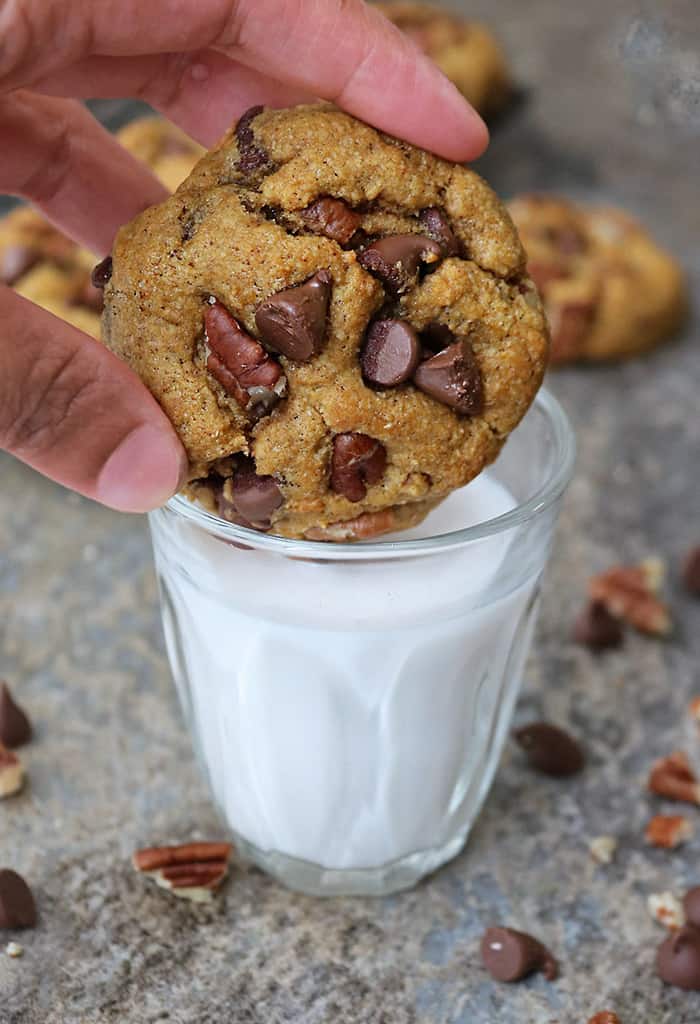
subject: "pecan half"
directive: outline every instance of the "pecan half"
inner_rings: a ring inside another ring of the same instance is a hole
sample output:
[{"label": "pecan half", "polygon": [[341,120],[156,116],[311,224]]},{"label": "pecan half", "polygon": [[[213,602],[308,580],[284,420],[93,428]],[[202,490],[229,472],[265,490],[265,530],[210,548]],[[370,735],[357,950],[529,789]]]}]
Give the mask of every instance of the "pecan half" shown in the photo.
[{"label": "pecan half", "polygon": [[331,466],[330,486],[332,490],[353,502],[361,501],[365,498],[367,486],[378,483],[383,477],[387,461],[386,450],[381,442],[362,433],[350,432],[336,435],[334,439]]},{"label": "pecan half", "polygon": [[648,780],[648,789],[654,794],[681,802],[700,804],[700,785],[685,753],[677,751],[657,761],[652,767]]},{"label": "pecan half", "polygon": [[324,527],[313,527],[306,531],[305,536],[307,540],[326,541],[336,543],[370,539],[393,531],[398,528],[396,516],[393,509],[387,509],[376,512],[365,513],[353,519],[328,525]]},{"label": "pecan half", "polygon": [[268,354],[260,343],[246,332],[222,304],[215,300],[209,303],[205,312],[205,342],[208,350],[207,359],[207,369],[231,397],[252,416],[257,417],[270,411],[286,391],[286,379],[279,364]]},{"label": "pecan half", "polygon": [[357,213],[343,200],[329,196],[325,196],[318,199],[301,212],[301,216],[306,224],[313,232],[327,236],[341,245],[348,244],[362,222],[362,217]]},{"label": "pecan half", "polygon": [[657,815],[650,820],[647,826],[645,834],[646,841],[652,845],[663,848],[672,849],[677,847],[692,837],[693,833],[693,826],[688,818],[683,816],[677,816]]},{"label": "pecan half", "polygon": [[595,601],[600,601],[612,615],[624,620],[638,630],[648,634],[661,636],[670,633],[671,623],[668,607],[656,596],[664,576],[664,564],[654,558],[634,566],[616,566],[592,578],[589,583],[589,595]]},{"label": "pecan half", "polygon": [[151,875],[158,885],[170,891],[176,896],[198,902],[209,901],[228,873],[228,862],[232,848],[231,844],[214,842],[194,842],[181,845],[145,848],[135,852],[131,861],[138,872]]}]

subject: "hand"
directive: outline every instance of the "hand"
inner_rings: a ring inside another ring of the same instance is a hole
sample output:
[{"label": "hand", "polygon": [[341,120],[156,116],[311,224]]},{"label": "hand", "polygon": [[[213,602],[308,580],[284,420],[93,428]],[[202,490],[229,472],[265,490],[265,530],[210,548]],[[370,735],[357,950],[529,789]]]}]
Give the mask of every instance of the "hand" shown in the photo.
[{"label": "hand", "polygon": [[[283,107],[315,96],[331,100],[356,116],[447,158],[463,161],[476,157],[487,145],[484,123],[443,76],[401,33],[361,0],[124,0],[16,0],[0,5],[0,142],[0,190],[29,198],[59,227],[101,256],[109,252],[116,229],[142,209],[165,198],[161,187],[144,167],[122,149],[75,98],[132,96],[145,99],[204,145],[212,145],[244,110],[257,103]],[[161,504],[176,491],[186,470],[185,452],[163,412],[132,371],[98,343],[2,286],[0,290],[0,445],[47,476],[113,508],[143,512]]]}]

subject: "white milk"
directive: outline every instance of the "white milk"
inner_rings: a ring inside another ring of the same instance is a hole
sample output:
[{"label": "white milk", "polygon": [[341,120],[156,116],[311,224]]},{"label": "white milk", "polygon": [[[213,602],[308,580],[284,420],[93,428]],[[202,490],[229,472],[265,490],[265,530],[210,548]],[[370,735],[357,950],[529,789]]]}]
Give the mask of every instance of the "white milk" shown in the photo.
[{"label": "white milk", "polygon": [[[156,537],[156,553],[163,592],[166,635],[176,679],[216,801],[232,829],[260,851],[279,853],[331,869],[375,868],[413,855],[463,841],[491,782],[517,690],[530,635],[538,573],[497,601],[487,592],[503,569],[514,534],[507,532],[448,553],[425,558],[321,564],[233,546],[176,517]],[[512,495],[486,472],[435,510],[424,524],[396,538],[432,537],[495,517],[515,507]]]}]

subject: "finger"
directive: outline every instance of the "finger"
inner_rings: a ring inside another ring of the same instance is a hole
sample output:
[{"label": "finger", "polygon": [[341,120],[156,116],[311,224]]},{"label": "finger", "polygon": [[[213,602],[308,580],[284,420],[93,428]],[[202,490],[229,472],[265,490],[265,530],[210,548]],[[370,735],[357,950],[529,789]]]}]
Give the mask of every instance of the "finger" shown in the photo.
[{"label": "finger", "polygon": [[88,248],[100,254],[109,252],[116,229],[146,207],[162,200],[167,193],[147,168],[123,149],[80,103],[36,95],[22,90],[0,99],[0,136],[3,142],[3,156],[0,162],[0,190],[25,197],[41,208],[48,218]]},{"label": "finger", "polygon": [[[182,6],[174,17],[172,0],[122,0],[117,18],[111,0],[16,0],[0,7],[0,38],[4,39],[0,68],[0,91],[25,86],[91,55],[124,57],[155,53],[198,52],[213,48],[242,63],[304,92],[336,101],[350,112],[387,131],[453,159],[462,161],[477,156],[487,144],[485,124],[435,66],[392,24],[360,0],[205,0]],[[227,105],[228,96],[216,101]]]},{"label": "finger", "polygon": [[0,291],[0,314],[3,336],[0,346],[0,446],[53,480],[117,510],[139,512],[158,507],[176,491],[186,471],[185,452],[164,413],[136,375],[102,345],[3,287]]},{"label": "finger", "polygon": [[313,100],[312,96],[253,69],[245,67],[214,50],[177,54],[160,54],[132,57],[88,57],[70,67],[37,81],[33,86],[35,91],[60,96],[103,98],[129,96],[146,100],[205,146],[213,146],[245,110],[257,105],[281,107]]}]

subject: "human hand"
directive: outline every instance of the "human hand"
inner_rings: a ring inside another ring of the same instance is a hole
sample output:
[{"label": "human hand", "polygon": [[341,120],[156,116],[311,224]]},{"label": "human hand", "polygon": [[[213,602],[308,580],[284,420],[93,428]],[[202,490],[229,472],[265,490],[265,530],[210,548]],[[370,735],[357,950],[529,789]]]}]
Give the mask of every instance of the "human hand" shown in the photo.
[{"label": "human hand", "polygon": [[[253,105],[285,106],[314,97],[324,98],[380,128],[448,158],[462,162],[478,156],[488,143],[484,123],[440,72],[393,25],[359,0],[124,0],[18,0],[0,6],[0,139],[3,148],[0,189],[29,199],[63,230],[99,255],[109,251],[117,228],[165,195],[158,182],[105,131],[77,99],[130,96],[145,99],[204,145],[212,145],[244,110]],[[145,511],[159,506],[177,490],[186,470],[186,455],[164,413],[134,373],[98,342],[0,286],[0,446],[59,483],[121,511]]]}]

